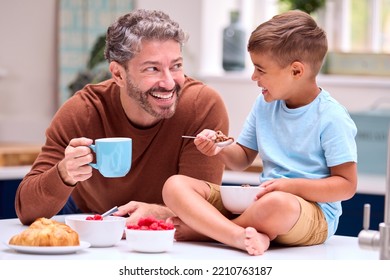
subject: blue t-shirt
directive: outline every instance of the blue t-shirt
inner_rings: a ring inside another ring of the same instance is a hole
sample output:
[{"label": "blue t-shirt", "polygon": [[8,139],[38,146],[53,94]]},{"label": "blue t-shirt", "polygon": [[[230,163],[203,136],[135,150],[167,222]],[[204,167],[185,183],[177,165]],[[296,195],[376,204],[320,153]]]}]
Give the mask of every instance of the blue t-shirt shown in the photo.
[{"label": "blue t-shirt", "polygon": [[[263,163],[263,171],[260,175],[260,183],[275,178],[301,178],[318,179],[330,176],[330,167],[339,165],[348,162],[357,162],[357,152],[355,138],[357,129],[347,110],[333,98],[324,89],[310,104],[294,109],[289,109],[284,102],[279,100],[268,103],[264,101],[263,95],[259,96],[247,118],[237,142],[246,147],[258,151]],[[338,226],[339,218],[342,213],[341,201],[328,203],[318,203],[326,218],[328,225],[328,238],[334,234]]]}]

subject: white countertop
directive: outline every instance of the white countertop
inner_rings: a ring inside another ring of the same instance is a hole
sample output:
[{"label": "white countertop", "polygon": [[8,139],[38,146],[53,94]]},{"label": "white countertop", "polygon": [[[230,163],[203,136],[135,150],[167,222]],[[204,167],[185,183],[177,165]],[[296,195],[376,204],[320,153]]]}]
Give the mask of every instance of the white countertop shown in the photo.
[{"label": "white countertop", "polygon": [[30,171],[31,167],[32,166],[27,165],[25,166],[8,166],[0,167],[0,180],[17,180],[21,179]]},{"label": "white countertop", "polygon": [[[302,247],[277,247],[273,246],[261,256],[250,256],[244,252],[215,242],[175,242],[171,251],[157,254],[139,253],[131,250],[127,245],[126,240],[122,240],[113,247],[105,248],[86,248],[73,253],[52,255],[22,253],[8,247],[8,241],[14,235],[19,233],[27,227],[22,225],[18,219],[5,219],[0,221],[0,278],[5,279],[11,275],[23,279],[31,279],[52,280],[54,275],[59,279],[118,279],[118,273],[125,268],[138,269],[159,269],[182,272],[187,269],[200,270],[204,274],[193,276],[199,280],[215,278],[213,272],[222,272],[225,279],[275,279],[298,278],[302,280],[311,279],[321,271],[321,279],[329,279],[342,272],[348,273],[349,278],[354,279],[376,275],[384,275],[389,273],[390,261],[379,261],[379,251],[366,250],[359,247],[358,237],[341,236],[337,235],[332,237],[323,244],[319,245]],[[359,192],[383,194],[385,186],[385,176],[359,176]],[[223,178],[230,183],[244,183],[257,184],[258,174],[254,173],[242,174],[226,171]],[[262,273],[264,268],[272,268],[271,278],[262,274],[242,276],[225,273],[234,271],[238,268],[256,269]],[[2,168],[0,168],[0,179],[13,179],[19,173],[23,177],[30,167],[7,168],[6,176],[1,177]],[[161,279],[161,276],[142,276],[136,275],[122,275],[119,279]],[[180,276],[165,277],[164,279],[196,279],[179,274]],[[63,222],[65,216],[57,216],[53,219]]]},{"label": "white countertop", "polygon": [[[138,253],[130,250],[127,245],[126,240],[121,240],[116,246],[107,248],[88,248],[70,254],[56,255],[31,254],[21,253],[9,248],[6,244],[13,235],[19,233],[27,227],[22,225],[18,219],[5,219],[0,221],[0,260],[43,260],[47,259],[54,260],[103,260],[107,259],[114,260],[196,260],[247,260],[251,259],[268,260],[379,260],[379,252],[360,249],[357,237],[337,236],[331,237],[328,241],[321,245],[302,247],[272,247],[261,256],[250,256],[246,253],[217,243],[209,242],[175,242],[172,250],[168,252],[157,254]],[[53,219],[64,222],[64,216],[57,216]]]}]

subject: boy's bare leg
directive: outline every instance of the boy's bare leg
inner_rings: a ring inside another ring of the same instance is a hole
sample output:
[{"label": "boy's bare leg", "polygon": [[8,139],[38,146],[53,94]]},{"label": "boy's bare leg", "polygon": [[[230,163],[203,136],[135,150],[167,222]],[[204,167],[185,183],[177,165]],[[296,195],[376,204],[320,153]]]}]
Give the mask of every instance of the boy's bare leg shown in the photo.
[{"label": "boy's bare leg", "polygon": [[270,242],[268,235],[260,232],[256,229],[250,226],[243,227],[224,217],[217,209],[206,201],[210,193],[210,188],[205,182],[195,179],[180,175],[176,175],[167,180],[164,186],[163,192],[164,202],[176,215],[180,217],[182,221],[192,228],[197,230],[201,234],[208,236],[213,239],[233,247],[246,251],[250,254],[255,255],[263,254],[268,249]]},{"label": "boy's bare leg", "polygon": [[178,241],[211,241],[213,240],[209,237],[204,235],[196,231],[183,222],[179,217],[171,217],[167,219],[167,223],[168,222],[172,223],[175,227],[176,228],[175,235],[175,239]]}]

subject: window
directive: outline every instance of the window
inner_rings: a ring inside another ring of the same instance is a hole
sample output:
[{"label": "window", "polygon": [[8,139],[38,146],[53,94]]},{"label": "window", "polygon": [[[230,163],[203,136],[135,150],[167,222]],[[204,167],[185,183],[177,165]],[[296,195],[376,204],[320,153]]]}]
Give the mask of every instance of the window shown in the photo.
[{"label": "window", "polygon": [[390,0],[352,0],[354,1],[349,1],[350,7],[349,11],[351,15],[351,20],[349,24],[351,31],[351,47],[350,51],[363,52],[390,52]]},{"label": "window", "polygon": [[[329,47],[329,51],[341,52],[364,53],[390,53],[390,0],[326,0],[325,6],[312,14],[316,21],[327,32]],[[238,9],[242,17],[242,24],[246,27],[248,38],[250,33],[256,26],[269,19],[273,16],[286,10],[286,6],[278,0],[221,0],[219,1],[204,1],[204,11],[214,11],[219,10],[218,14],[223,16],[210,16],[210,12],[205,12],[202,17],[203,25],[208,27],[203,29],[203,37],[205,42],[218,41],[212,50],[208,44],[201,68],[201,74],[215,74],[223,70],[217,69],[215,65],[221,65],[219,57],[222,57],[220,41],[221,41],[220,32],[229,22],[229,12],[233,9]],[[247,66],[251,65],[248,54],[248,61]],[[215,19],[220,17],[220,21]]]},{"label": "window", "polygon": [[[328,35],[330,43],[330,50],[334,50],[350,52],[390,52],[390,0],[326,0],[325,7],[319,11],[311,14],[326,31]],[[252,17],[258,21],[258,19],[267,19],[278,13],[282,12],[285,7],[277,0],[261,0],[257,1],[251,0],[242,0],[237,2],[242,7],[253,6],[254,15]],[[247,26],[253,29],[255,26]]]}]

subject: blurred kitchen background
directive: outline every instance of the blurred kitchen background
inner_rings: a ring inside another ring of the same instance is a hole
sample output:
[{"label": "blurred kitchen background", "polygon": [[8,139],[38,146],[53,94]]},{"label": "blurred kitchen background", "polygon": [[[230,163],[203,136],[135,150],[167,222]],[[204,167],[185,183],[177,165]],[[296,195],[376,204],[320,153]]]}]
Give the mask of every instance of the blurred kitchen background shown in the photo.
[{"label": "blurred kitchen background", "polygon": [[[0,1],[0,142],[42,143],[45,129],[57,109],[74,92],[71,88],[89,81],[96,82],[107,74],[105,62],[88,65],[94,46],[99,47],[98,39],[105,34],[107,26],[118,16],[135,8],[161,9],[170,14],[191,36],[184,49],[185,67],[187,74],[200,78],[215,88],[223,95],[231,115],[231,135],[237,137],[244,119],[259,91],[255,83],[249,79],[253,68],[246,53],[245,69],[241,71],[226,71],[222,68],[223,28],[229,25],[231,11],[239,11],[243,30],[248,38],[250,33],[256,26],[280,12],[290,8],[289,4],[302,2],[315,9],[311,14],[327,32],[330,52],[324,69],[325,73],[318,78],[319,84],[328,90],[352,112],[370,110],[386,102],[390,104],[389,91],[390,85],[390,0],[196,0],[56,0],[16,0],[12,1]],[[95,55],[94,59],[99,63],[99,56]],[[319,9],[314,5],[319,3]]]},{"label": "blurred kitchen background", "polygon": [[[339,232],[355,236],[361,228],[362,202],[371,202],[374,227],[383,220],[383,197],[386,171],[387,133],[390,122],[390,0],[187,0],[16,0],[10,1],[0,0],[0,218],[12,216],[13,196],[20,178],[28,169],[43,143],[45,130],[56,111],[79,87],[89,82],[97,82],[107,77],[107,64],[102,57],[106,28],[119,16],[136,8],[159,9],[165,11],[189,33],[190,37],[184,49],[184,67],[188,75],[202,80],[220,92],[227,106],[230,117],[230,136],[237,137],[248,112],[260,91],[250,78],[253,67],[246,52],[243,59],[244,69],[226,71],[223,66],[223,31],[230,24],[232,12],[237,12],[239,19],[237,24],[247,39],[254,28],[274,15],[286,10],[296,8],[303,9],[310,13],[327,33],[329,44],[329,53],[318,81],[319,85],[328,91],[348,109],[359,128],[358,142],[360,183],[358,194],[350,201],[351,209],[345,208],[345,216],[351,221]],[[233,173],[231,181],[250,180]],[[262,167],[254,168],[255,173]],[[24,167],[16,171],[14,167]]]}]

